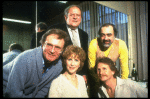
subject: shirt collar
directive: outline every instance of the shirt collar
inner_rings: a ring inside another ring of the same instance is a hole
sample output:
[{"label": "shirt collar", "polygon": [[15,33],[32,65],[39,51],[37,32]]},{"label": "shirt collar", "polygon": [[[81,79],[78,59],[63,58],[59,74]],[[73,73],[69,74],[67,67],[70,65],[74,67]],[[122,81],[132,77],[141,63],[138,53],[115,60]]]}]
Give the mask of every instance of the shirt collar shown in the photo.
[{"label": "shirt collar", "polygon": [[[124,80],[126,79],[122,79],[118,77],[116,77],[116,82],[117,82],[116,86],[119,86],[125,84],[125,81]],[[100,88],[105,88],[103,84]]]},{"label": "shirt collar", "polygon": [[[69,31],[73,30],[67,25],[68,26],[66,26]],[[78,28],[76,28],[75,30],[77,33],[78,29]]]}]

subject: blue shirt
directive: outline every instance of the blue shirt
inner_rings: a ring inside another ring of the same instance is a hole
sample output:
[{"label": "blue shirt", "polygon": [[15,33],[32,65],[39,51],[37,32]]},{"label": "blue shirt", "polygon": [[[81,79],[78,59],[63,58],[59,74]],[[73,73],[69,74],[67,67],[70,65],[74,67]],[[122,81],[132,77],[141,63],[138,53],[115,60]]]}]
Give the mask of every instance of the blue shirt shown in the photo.
[{"label": "blue shirt", "polygon": [[53,65],[46,67],[45,64],[44,59],[42,57],[43,63],[43,68],[45,72],[43,74],[42,72],[42,77],[46,76],[45,75],[52,66]]}]

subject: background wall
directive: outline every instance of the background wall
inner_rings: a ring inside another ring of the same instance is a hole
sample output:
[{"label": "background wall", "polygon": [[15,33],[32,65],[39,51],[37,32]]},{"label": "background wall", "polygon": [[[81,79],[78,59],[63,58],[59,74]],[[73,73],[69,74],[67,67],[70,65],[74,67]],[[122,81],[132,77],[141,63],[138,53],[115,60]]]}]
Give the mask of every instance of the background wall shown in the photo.
[{"label": "background wall", "polygon": [[11,22],[7,22],[3,21],[3,50],[8,50],[10,44],[15,43],[17,43],[23,46],[24,50],[30,49],[31,36],[33,33],[32,25],[28,24],[17,23]]}]

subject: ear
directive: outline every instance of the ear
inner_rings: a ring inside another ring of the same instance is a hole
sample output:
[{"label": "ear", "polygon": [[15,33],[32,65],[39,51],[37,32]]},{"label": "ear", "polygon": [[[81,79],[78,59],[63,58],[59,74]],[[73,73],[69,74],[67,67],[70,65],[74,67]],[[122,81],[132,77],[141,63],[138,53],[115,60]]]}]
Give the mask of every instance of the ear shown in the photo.
[{"label": "ear", "polygon": [[64,15],[65,21],[67,21],[67,17],[68,16]]},{"label": "ear", "polygon": [[112,75],[116,74],[114,73],[116,72],[112,71]]}]

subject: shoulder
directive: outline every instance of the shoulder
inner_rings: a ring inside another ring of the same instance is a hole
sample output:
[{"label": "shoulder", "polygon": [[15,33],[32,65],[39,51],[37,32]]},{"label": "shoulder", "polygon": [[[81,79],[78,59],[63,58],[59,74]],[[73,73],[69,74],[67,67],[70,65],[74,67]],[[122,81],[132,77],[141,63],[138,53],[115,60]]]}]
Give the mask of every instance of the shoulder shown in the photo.
[{"label": "shoulder", "polygon": [[117,78],[117,82],[118,84],[117,85],[129,87],[134,87],[139,83],[136,83],[136,82],[129,79],[122,79],[118,77]]},{"label": "shoulder", "polygon": [[121,39],[117,38],[114,39],[119,42],[119,46],[124,45],[126,45],[125,41]]},{"label": "shoulder", "polygon": [[27,50],[19,54],[16,58],[18,60],[27,61],[29,63],[33,61],[34,60],[36,60],[36,57],[40,58],[37,56],[41,56],[38,54],[42,54],[41,51],[42,51],[41,47],[37,47],[37,48]]},{"label": "shoulder", "polygon": [[63,75],[61,73],[59,76],[52,81],[52,85],[57,85],[62,83]]},{"label": "shoulder", "polygon": [[83,76],[82,76],[78,74],[76,74],[76,75],[78,79],[78,80],[83,81],[84,81],[84,80]]},{"label": "shoulder", "polygon": [[96,38],[92,40],[91,39],[90,45],[96,46],[97,44],[97,38]]},{"label": "shoulder", "polygon": [[84,34],[84,35],[88,36],[87,32],[83,31],[82,29],[78,28],[79,32]]}]

